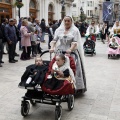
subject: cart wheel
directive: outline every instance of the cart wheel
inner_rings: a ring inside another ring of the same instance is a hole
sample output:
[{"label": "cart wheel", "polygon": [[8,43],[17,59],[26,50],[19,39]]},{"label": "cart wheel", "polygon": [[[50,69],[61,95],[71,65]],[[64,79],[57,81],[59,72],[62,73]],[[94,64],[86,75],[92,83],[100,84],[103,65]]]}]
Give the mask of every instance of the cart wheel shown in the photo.
[{"label": "cart wheel", "polygon": [[28,115],[30,109],[30,105],[28,101],[22,101],[21,108],[21,115],[25,117],[26,116]]},{"label": "cart wheel", "polygon": [[36,105],[36,101],[34,100],[30,100],[30,102],[34,107]]},{"label": "cart wheel", "polygon": [[68,95],[68,108],[70,112],[74,107],[74,95]]},{"label": "cart wheel", "polygon": [[56,106],[55,111],[55,120],[61,120],[62,112],[62,106]]},{"label": "cart wheel", "polygon": [[110,56],[108,53],[108,60]]}]

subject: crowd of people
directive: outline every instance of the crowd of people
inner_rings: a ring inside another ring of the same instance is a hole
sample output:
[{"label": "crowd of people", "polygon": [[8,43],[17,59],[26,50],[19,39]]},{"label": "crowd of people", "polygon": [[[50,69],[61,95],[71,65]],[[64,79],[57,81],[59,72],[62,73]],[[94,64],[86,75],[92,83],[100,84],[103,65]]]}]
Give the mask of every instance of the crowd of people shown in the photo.
[{"label": "crowd of people", "polygon": [[[50,46],[50,43],[52,40],[56,29],[60,26],[61,22],[61,20],[57,21],[57,20],[52,21],[54,22],[50,22],[48,26],[46,25],[45,20],[46,19],[41,19],[41,21],[38,19],[36,18],[33,22],[32,18],[28,17],[20,18],[19,22],[17,25],[17,20],[12,18],[8,20],[9,19],[5,18],[4,19],[2,23],[0,23],[0,67],[2,67],[2,63],[4,63],[3,58],[3,54],[8,54],[8,59],[9,63],[15,63],[19,61],[15,59],[16,55],[17,57],[20,56],[20,59],[23,60],[27,60],[31,59],[42,52],[42,47],[41,49],[40,42],[46,43],[45,42],[45,33],[47,32],[49,37],[48,48],[49,50]],[[17,54],[16,51],[16,46],[18,42],[19,44],[19,50],[23,50],[22,51],[21,55]],[[4,52],[6,46],[6,49],[7,53]]]},{"label": "crowd of people", "polygon": [[[48,35],[48,49],[50,49],[51,48],[50,43],[53,40],[56,29],[61,25],[61,20],[53,20],[53,22],[49,22],[49,23],[50,24],[46,25],[45,19],[41,19],[41,22],[40,20],[36,18],[34,21],[29,17],[23,17],[25,18],[20,18],[19,22],[17,25],[17,20],[12,18],[8,20],[7,18],[4,18],[3,22],[0,25],[0,67],[2,67],[2,63],[4,63],[3,59],[2,61],[3,55],[3,54],[7,54],[8,53],[8,59],[9,63],[15,63],[19,61],[14,58],[17,56],[19,56],[20,55],[16,53],[16,46],[19,41],[19,50],[22,50],[20,57],[21,60],[28,60],[34,57],[36,57],[36,55],[41,53],[42,51],[42,49],[40,45],[41,42],[45,43],[45,33],[49,34]],[[106,39],[109,41],[110,37],[114,35],[112,34],[116,34],[116,32],[115,30],[119,28],[120,27],[119,22],[120,21],[116,21],[114,26],[111,28],[106,22],[102,24],[95,24],[95,21],[92,21],[89,25],[85,22],[75,22],[74,24],[78,29],[82,37],[83,36],[89,36],[93,34],[96,36],[94,37],[98,36],[104,44]],[[120,38],[119,31],[116,31],[119,32],[117,35]],[[5,47],[7,52],[7,53],[5,53]]]}]

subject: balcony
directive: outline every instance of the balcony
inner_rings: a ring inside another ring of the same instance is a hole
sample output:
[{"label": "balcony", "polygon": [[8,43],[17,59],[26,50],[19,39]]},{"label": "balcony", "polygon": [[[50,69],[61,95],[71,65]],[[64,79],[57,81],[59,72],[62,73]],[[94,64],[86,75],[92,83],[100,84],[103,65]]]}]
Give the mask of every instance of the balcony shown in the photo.
[{"label": "balcony", "polygon": [[61,3],[61,1],[64,1],[66,5],[67,4],[73,4],[71,3],[75,1],[73,0],[57,0],[57,2]]}]

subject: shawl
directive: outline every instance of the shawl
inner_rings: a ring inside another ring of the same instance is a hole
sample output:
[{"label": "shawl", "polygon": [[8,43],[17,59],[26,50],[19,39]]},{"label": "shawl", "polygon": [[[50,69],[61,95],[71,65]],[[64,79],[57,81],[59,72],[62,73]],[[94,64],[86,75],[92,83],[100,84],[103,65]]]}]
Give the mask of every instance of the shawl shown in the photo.
[{"label": "shawl", "polygon": [[[75,87],[75,77],[73,72],[71,68],[70,67],[70,61],[68,56],[65,56],[65,61],[64,65],[63,65],[60,67],[59,68],[55,61],[54,65],[53,63],[52,69],[54,70],[65,71],[67,68],[69,71],[71,79],[72,77],[72,82],[74,85]],[[65,80],[65,78],[56,78],[59,80]]]}]

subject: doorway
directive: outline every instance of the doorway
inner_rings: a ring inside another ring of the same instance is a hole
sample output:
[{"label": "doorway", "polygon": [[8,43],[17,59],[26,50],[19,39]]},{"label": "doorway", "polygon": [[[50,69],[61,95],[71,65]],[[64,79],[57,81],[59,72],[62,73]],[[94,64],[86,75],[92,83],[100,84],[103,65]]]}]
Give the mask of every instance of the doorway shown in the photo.
[{"label": "doorway", "polygon": [[4,3],[0,3],[0,23],[4,21],[3,20],[4,18],[8,18],[8,19],[12,17],[12,6],[8,4]]}]

